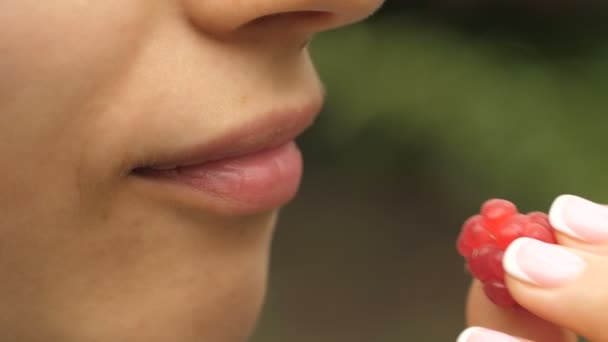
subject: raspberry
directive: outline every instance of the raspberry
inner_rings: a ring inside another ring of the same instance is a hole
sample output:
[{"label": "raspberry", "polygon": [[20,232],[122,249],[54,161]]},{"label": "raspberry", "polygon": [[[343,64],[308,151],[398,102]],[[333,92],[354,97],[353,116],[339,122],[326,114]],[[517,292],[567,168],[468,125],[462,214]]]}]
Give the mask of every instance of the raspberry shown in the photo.
[{"label": "raspberry", "polygon": [[509,293],[507,288],[503,282],[489,282],[484,284],[483,290],[487,297],[494,303],[499,306],[504,307],[517,307],[517,303],[515,301]]},{"label": "raspberry", "polygon": [[529,220],[525,215],[520,214],[516,214],[508,219],[503,226],[499,228],[498,232],[495,234],[496,242],[502,250],[506,249],[511,242],[520,237],[524,236],[524,230]]},{"label": "raspberry", "polygon": [[550,228],[550,224],[549,219],[547,214],[542,212],[532,212],[527,215],[530,219],[532,221],[540,224],[544,226],[549,226]]},{"label": "raspberry", "polygon": [[516,206],[512,203],[508,201],[500,199],[492,199],[487,201],[482,205],[481,210],[481,214],[485,225],[490,231],[495,232],[499,230],[502,225],[514,215],[517,214],[517,210]]},{"label": "raspberry", "polygon": [[461,254],[466,257],[470,257],[473,251],[473,246],[488,244],[493,244],[493,239],[487,232],[483,224],[481,215],[475,215],[466,221],[463,227],[463,232],[466,231],[466,233],[461,235],[458,242],[458,249]]},{"label": "raspberry", "polygon": [[510,295],[504,281],[504,270],[502,266],[504,251],[514,240],[520,237],[529,237],[548,243],[556,243],[554,229],[550,224],[547,214],[540,212],[533,212],[526,214],[519,213],[517,207],[509,201],[501,199],[492,199],[487,201],[482,205],[480,214],[470,217],[463,225],[457,244],[457,250],[466,260],[467,268],[472,275],[483,283],[486,296],[497,305],[503,307],[517,307],[518,305]]},{"label": "raspberry", "polygon": [[484,282],[489,281],[500,281],[504,280],[504,271],[502,268],[502,261],[503,251],[496,246],[490,245],[482,245],[482,246],[474,250],[469,260],[468,264],[470,272],[477,278]]}]

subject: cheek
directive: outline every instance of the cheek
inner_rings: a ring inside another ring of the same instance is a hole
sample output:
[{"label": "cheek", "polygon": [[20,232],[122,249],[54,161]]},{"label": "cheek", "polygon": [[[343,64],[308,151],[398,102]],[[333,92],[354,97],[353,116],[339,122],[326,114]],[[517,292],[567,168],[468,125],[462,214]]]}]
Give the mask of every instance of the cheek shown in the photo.
[{"label": "cheek", "polygon": [[71,0],[42,2],[31,0],[0,1],[0,76],[0,135],[4,138],[0,143],[0,152],[13,151],[13,160],[24,153],[40,152],[47,155],[57,142],[73,133],[71,128],[77,128],[79,120],[85,116],[86,106],[98,89],[128,66],[130,56],[137,47],[137,41],[145,29],[146,7],[135,1],[113,1],[91,2]]},{"label": "cheek", "polygon": [[[11,316],[29,321],[52,322],[50,329],[63,326],[80,327],[84,336],[99,336],[99,327],[132,329],[139,334],[149,332],[151,337],[170,332],[171,322],[196,336],[203,331],[214,335],[204,340],[240,340],[249,332],[258,312],[265,289],[267,256],[273,221],[267,217],[238,225],[247,229],[251,236],[219,233],[214,221],[177,219],[165,210],[154,211],[150,203],[121,194],[108,195],[103,184],[79,184],[83,179],[79,165],[89,140],[90,124],[101,111],[90,109],[98,105],[100,91],[127,73],[155,22],[150,13],[158,13],[157,2],[146,0],[117,0],[95,1],[69,0],[44,1],[34,0],[0,0],[0,151],[3,176],[0,180],[0,251],[0,269],[18,269],[22,271],[3,277],[0,293],[11,293],[12,306],[23,311]],[[42,307],[37,303],[46,303],[53,308],[53,316],[29,311]],[[0,324],[0,330],[19,328],[9,321]],[[234,232],[236,227],[223,227],[222,232]],[[82,195],[93,194],[99,197],[94,201]]]},{"label": "cheek", "polygon": [[119,0],[97,1],[63,0],[42,2],[33,0],[0,1],[0,150],[3,177],[0,181],[0,207],[6,213],[22,214],[25,206],[36,212],[50,209],[54,204],[63,202],[61,196],[68,195],[69,179],[73,182],[78,156],[82,150],[81,141],[83,122],[87,121],[87,107],[100,87],[128,67],[130,56],[137,47],[138,41],[144,34],[148,20],[146,6],[143,1],[129,1]]},{"label": "cheek", "polygon": [[55,94],[67,95],[66,89],[70,89],[72,95],[76,96],[88,90],[102,78],[115,73],[128,59],[128,54],[136,48],[138,38],[145,28],[149,6],[133,1],[121,1],[87,2],[72,0],[45,2],[31,0],[0,2],[0,49],[2,56],[0,67],[3,77],[0,83],[0,89],[10,92],[2,92],[2,99],[6,100],[15,96],[43,90],[49,99],[56,98]]}]

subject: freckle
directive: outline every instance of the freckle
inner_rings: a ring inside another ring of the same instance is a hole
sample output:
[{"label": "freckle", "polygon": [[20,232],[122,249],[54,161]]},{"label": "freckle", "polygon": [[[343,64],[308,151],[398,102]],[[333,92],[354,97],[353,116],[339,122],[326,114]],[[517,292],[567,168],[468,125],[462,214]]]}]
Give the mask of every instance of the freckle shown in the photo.
[{"label": "freckle", "polygon": [[240,101],[241,105],[243,105],[247,103],[249,98],[249,96],[245,94],[240,97]]},{"label": "freckle", "polygon": [[132,222],[134,223],[131,225],[135,228],[138,228],[143,226],[143,220],[141,219],[136,219],[136,220]]},{"label": "freckle", "polygon": [[110,214],[109,210],[103,210],[100,214],[100,218],[101,222],[105,222],[109,220],[110,216]]}]

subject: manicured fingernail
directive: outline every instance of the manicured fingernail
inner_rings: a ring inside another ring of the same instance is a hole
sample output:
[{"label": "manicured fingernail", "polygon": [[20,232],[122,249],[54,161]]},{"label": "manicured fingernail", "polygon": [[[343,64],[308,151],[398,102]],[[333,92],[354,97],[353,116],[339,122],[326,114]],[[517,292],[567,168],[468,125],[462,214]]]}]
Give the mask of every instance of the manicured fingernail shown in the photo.
[{"label": "manicured fingernail", "polygon": [[519,340],[511,336],[502,333],[487,329],[478,327],[471,327],[462,332],[458,337],[457,342],[519,342]]},{"label": "manicured fingernail", "polygon": [[593,242],[599,242],[608,240],[608,207],[606,207],[579,197],[571,195],[562,195],[557,198],[551,207],[549,215],[551,224],[557,230],[563,233],[584,241]]},{"label": "manicured fingernail", "polygon": [[548,287],[556,287],[561,286],[578,277],[582,272],[586,265],[585,261],[577,255],[558,245],[549,244],[530,238],[519,238],[510,245],[505,252],[503,259],[503,267],[508,274],[519,279],[539,286]]}]

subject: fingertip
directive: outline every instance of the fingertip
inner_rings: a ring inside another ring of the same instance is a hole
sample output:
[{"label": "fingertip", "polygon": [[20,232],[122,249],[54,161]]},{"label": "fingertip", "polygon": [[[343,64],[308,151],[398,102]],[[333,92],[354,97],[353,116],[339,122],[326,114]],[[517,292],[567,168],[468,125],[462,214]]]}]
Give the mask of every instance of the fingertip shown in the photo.
[{"label": "fingertip", "polygon": [[583,237],[571,229],[567,223],[564,217],[565,208],[569,202],[579,200],[585,200],[575,195],[564,194],[557,197],[552,204],[549,211],[549,220],[552,226],[558,231],[562,233],[570,236],[577,239],[583,240]]},{"label": "fingertip", "polygon": [[524,238],[519,238],[512,242],[505,251],[503,258],[503,267],[506,272],[510,275],[518,279],[534,284],[539,285],[535,281],[528,276],[522,269],[518,260],[518,255],[521,248],[525,245],[529,243],[536,243],[537,241],[533,239],[522,237]]},{"label": "fingertip", "polygon": [[480,327],[470,327],[462,332],[459,336],[456,342],[520,342],[521,340],[509,335],[496,331]]},{"label": "fingertip", "polygon": [[456,342],[466,342],[470,340],[471,335],[475,333],[475,331],[479,329],[479,327],[470,327],[466,329],[458,336]]},{"label": "fingertip", "polygon": [[556,230],[566,235],[587,243],[594,244],[599,244],[608,242],[608,207],[583,198],[571,195],[562,195],[557,198],[550,210],[550,222]]},{"label": "fingertip", "polygon": [[585,259],[567,248],[557,245],[545,243],[531,238],[519,238],[512,243],[507,249],[503,257],[503,267],[508,275],[516,279],[535,286],[546,289],[566,286],[580,277],[583,273],[587,266]]}]

